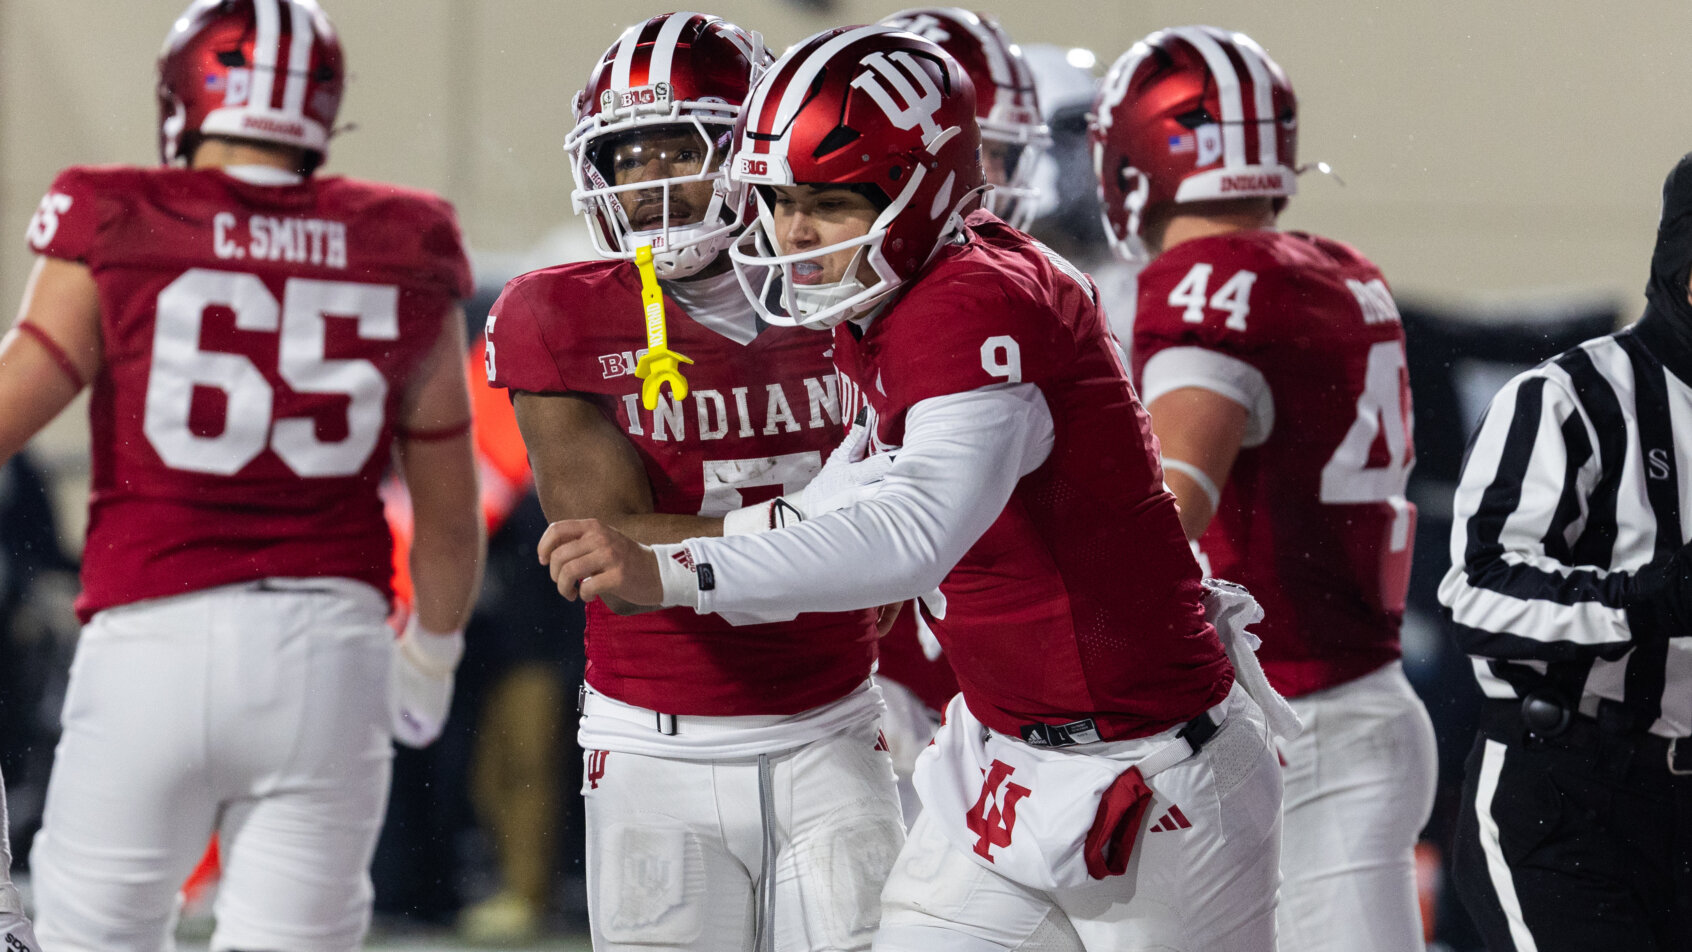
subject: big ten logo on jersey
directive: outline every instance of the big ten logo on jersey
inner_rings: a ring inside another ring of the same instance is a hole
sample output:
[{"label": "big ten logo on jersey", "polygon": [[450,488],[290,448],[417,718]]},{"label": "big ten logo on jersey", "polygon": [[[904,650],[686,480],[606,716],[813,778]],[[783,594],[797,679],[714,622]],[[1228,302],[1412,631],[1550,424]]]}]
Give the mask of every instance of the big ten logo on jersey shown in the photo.
[{"label": "big ten logo on jersey", "polygon": [[1377,278],[1364,282],[1348,278],[1345,283],[1356,299],[1366,324],[1400,323],[1400,315],[1390,292],[1381,279]]},{"label": "big ten logo on jersey", "polygon": [[668,394],[661,397],[654,411],[645,411],[638,391],[622,395],[627,432],[632,436],[648,436],[653,441],[689,440],[689,417],[694,421],[693,438],[703,441],[774,435],[830,426],[843,429],[838,377],[832,375],[766,383],[759,394],[754,386],[732,387],[727,393],[711,388],[693,388],[685,401],[678,401]]},{"label": "big ten logo on jersey", "polygon": [[1167,302],[1170,306],[1183,308],[1183,321],[1187,323],[1203,323],[1206,318],[1206,308],[1228,315],[1223,326],[1230,330],[1242,332],[1246,330],[1246,319],[1250,312],[1250,294],[1257,277],[1256,272],[1240,269],[1222,282],[1213,295],[1209,291],[1215,268],[1211,263],[1199,262],[1194,265],[1168,295]]},{"label": "big ten logo on jersey", "polygon": [[[197,268],[187,271],[163,289],[157,297],[143,423],[144,434],[165,465],[175,470],[233,476],[268,448],[295,474],[302,477],[345,477],[360,472],[376,448],[386,421],[387,377],[376,365],[364,359],[332,359],[326,356],[327,317],[352,319],[359,340],[396,341],[400,335],[397,286],[289,278],[280,302],[257,275]],[[235,330],[279,335],[275,346],[260,350],[274,355],[275,367],[261,369],[250,355],[201,349],[202,329],[208,312],[231,313]],[[346,420],[338,438],[323,439],[315,415],[276,416],[277,388],[270,382],[275,376],[296,397],[316,396],[323,405],[339,407]],[[207,410],[218,402],[196,400],[196,391],[221,391],[221,420],[206,419]]]},{"label": "big ten logo on jersey", "polygon": [[941,128],[934,118],[942,104],[942,92],[932,76],[917,64],[916,58],[908,51],[896,50],[890,54],[882,51],[871,53],[861,61],[865,70],[852,79],[851,86],[865,91],[882,110],[893,125],[900,130],[909,130],[921,125],[925,148],[934,155],[943,141]]},{"label": "big ten logo on jersey", "polygon": [[60,216],[69,211],[73,204],[72,196],[60,192],[50,191],[43,196],[29,223],[26,232],[26,237],[30,245],[38,251],[45,250],[50,244],[57,233],[60,222]]},{"label": "big ten logo on jersey", "polygon": [[995,847],[1002,848],[1010,846],[1015,826],[1018,803],[1033,792],[1028,787],[1009,781],[1016,769],[995,759],[988,769],[982,769],[983,785],[978,800],[966,814],[966,827],[978,837],[973,850],[989,862],[995,862],[990,850]]},{"label": "big ten logo on jersey", "polygon": [[601,94],[600,103],[601,109],[629,108],[645,106],[652,106],[667,108],[672,97],[670,83],[660,82],[652,85],[634,87],[624,90],[606,89]]},{"label": "big ten logo on jersey", "polygon": [[338,221],[313,218],[288,218],[258,215],[250,216],[244,226],[233,212],[220,212],[213,216],[213,251],[218,258],[228,260],[281,261],[340,269],[347,268],[348,245],[346,224]]},{"label": "big ten logo on jersey", "polygon": [[603,379],[612,379],[623,376],[633,375],[640,359],[648,352],[648,348],[641,348],[637,350],[603,355],[598,357]]}]

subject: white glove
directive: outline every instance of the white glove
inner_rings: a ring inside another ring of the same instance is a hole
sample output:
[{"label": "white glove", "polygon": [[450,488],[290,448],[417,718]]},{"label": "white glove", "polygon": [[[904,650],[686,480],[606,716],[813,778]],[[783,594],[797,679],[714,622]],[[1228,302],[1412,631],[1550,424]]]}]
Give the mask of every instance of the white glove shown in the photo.
[{"label": "white glove", "polygon": [[390,670],[390,710],[392,731],[396,740],[409,747],[422,748],[436,740],[443,731],[452,698],[455,670],[464,651],[464,637],[461,630],[439,635],[422,629],[414,613],[400,637],[395,640]]},{"label": "white glove", "polygon": [[15,886],[9,883],[0,883],[0,952],[40,952],[41,947],[35,937],[29,920],[23,916],[21,901]]},{"label": "white glove", "polygon": [[1242,585],[1225,580],[1206,577],[1203,581],[1202,602],[1207,618],[1216,630],[1227,655],[1235,670],[1236,678],[1261,708],[1271,732],[1284,740],[1294,739],[1304,727],[1297,714],[1286,701],[1269,683],[1254,654],[1262,641],[1246,627],[1263,619],[1264,613],[1260,605]]},{"label": "white glove", "polygon": [[870,496],[893,463],[893,453],[869,454],[870,428],[861,422],[853,424],[842,442],[832,452],[818,473],[807,486],[797,492],[726,513],[722,531],[725,536],[753,533],[777,529],[845,507]]}]

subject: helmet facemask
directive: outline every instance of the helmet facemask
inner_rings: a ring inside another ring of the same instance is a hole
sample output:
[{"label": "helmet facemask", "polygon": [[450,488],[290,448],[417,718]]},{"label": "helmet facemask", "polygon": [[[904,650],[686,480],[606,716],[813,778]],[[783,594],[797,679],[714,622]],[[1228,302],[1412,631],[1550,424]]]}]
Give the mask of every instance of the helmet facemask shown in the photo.
[{"label": "helmet facemask", "polygon": [[1052,140],[1045,124],[1036,120],[1032,122],[1006,121],[989,118],[980,120],[984,168],[991,165],[995,150],[1002,156],[1003,184],[993,184],[984,196],[983,207],[1018,229],[1027,229],[1041,212],[1042,197],[1034,182],[1035,172],[1043,155],[1050,149]]},{"label": "helmet facemask", "polygon": [[[744,191],[728,182],[722,167],[737,111],[725,105],[717,115],[697,111],[682,113],[679,104],[668,104],[664,111],[641,113],[639,106],[602,114],[583,121],[566,141],[577,186],[571,198],[577,211],[591,216],[590,233],[597,253],[604,258],[633,260],[637,248],[650,243],[658,277],[675,280],[697,274],[733,242],[744,222]],[[631,175],[654,163],[666,175],[616,184],[619,162]],[[710,184],[706,196],[700,183]]]},{"label": "helmet facemask", "polygon": [[[815,249],[786,253],[780,246],[771,189],[761,186],[754,191],[758,222],[729,249],[730,258],[743,290],[766,324],[824,329],[870,311],[902,282],[883,252],[883,242],[901,203],[886,204],[864,234]],[[807,283],[807,272],[825,267],[821,259],[856,249],[838,280],[824,284]],[[860,276],[866,262],[877,280],[866,287]],[[901,197],[912,194],[908,188]]]}]

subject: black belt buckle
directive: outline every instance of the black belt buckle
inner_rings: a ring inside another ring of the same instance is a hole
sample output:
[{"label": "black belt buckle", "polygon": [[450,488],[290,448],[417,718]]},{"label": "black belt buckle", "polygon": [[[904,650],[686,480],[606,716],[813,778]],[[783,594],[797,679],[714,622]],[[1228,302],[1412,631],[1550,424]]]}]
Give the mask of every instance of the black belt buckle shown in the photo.
[{"label": "black belt buckle", "polygon": [[1177,732],[1177,737],[1185,739],[1196,754],[1207,743],[1219,730],[1220,725],[1212,719],[1210,712],[1206,711],[1189,721],[1182,729]]},{"label": "black belt buckle", "polygon": [[1058,748],[1098,742],[1101,738],[1093,718],[1084,718],[1061,725],[1051,725],[1040,723],[1023,725],[1019,730],[1023,741],[1034,747]]}]

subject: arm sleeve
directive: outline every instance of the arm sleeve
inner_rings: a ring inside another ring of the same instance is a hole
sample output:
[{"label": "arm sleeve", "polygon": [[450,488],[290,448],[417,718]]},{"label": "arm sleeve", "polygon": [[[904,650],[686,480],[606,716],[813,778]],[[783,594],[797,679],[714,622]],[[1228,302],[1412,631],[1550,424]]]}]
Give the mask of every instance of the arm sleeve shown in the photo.
[{"label": "arm sleeve", "polygon": [[1043,464],[1056,437],[1049,409],[1039,388],[1029,384],[1006,384],[924,400],[910,409],[904,444],[877,490],[868,499],[788,528],[755,535],[689,540],[678,547],[689,550],[703,580],[710,565],[710,588],[702,582],[694,607],[701,612],[755,613],[761,616],[789,616],[800,611],[844,611],[906,600],[932,590],[1001,514],[1019,479]]},{"label": "arm sleeve", "polygon": [[1147,361],[1141,374],[1141,399],[1149,407],[1158,397],[1177,389],[1195,387],[1213,392],[1242,406],[1248,413],[1246,430],[1241,445],[1245,448],[1260,446],[1267,440],[1274,427],[1275,410],[1272,392],[1263,374],[1250,363],[1222,352],[1194,346],[1171,348],[1159,351]]},{"label": "arm sleeve", "polygon": [[1455,496],[1451,542],[1452,565],[1437,591],[1459,643],[1468,653],[1493,659],[1559,661],[1595,657],[1615,659],[1633,646],[1626,606],[1635,589],[1633,573],[1568,563],[1547,551],[1548,540],[1572,543],[1589,513],[1588,501],[1602,474],[1597,435],[1575,396],[1558,381],[1537,372],[1515,378],[1495,397],[1471,444]]}]

